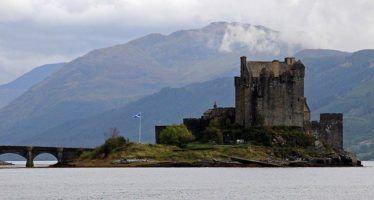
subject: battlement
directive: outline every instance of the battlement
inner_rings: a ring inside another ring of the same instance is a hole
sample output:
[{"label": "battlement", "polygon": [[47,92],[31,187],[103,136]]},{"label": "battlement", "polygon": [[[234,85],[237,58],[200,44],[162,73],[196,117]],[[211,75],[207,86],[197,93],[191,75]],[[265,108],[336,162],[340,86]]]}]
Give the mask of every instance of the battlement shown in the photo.
[{"label": "battlement", "polygon": [[343,120],[343,114],[341,113],[321,113],[320,116],[320,123],[335,123],[333,124],[341,123]]},{"label": "battlement", "polygon": [[[297,60],[293,57],[287,57],[284,62],[280,62],[279,60],[274,60],[270,62],[268,61],[247,61],[247,57],[243,56],[239,59],[241,59],[241,74],[248,73],[249,76],[254,78],[262,76],[271,76],[278,77],[283,75],[292,76],[297,76],[299,75],[304,76],[304,72],[305,68],[300,61],[295,61]],[[301,73],[296,72],[301,70]]]},{"label": "battlement", "polygon": [[296,61],[294,57],[286,57],[285,59],[285,63],[288,65],[294,65],[292,64],[296,63]]}]

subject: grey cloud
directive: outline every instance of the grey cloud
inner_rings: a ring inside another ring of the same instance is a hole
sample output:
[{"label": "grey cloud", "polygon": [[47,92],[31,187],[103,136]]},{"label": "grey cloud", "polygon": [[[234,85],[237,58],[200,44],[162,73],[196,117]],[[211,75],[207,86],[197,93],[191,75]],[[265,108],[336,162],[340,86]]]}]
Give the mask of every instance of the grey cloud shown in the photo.
[{"label": "grey cloud", "polygon": [[[50,62],[68,61],[93,49],[114,45],[153,32],[169,33],[174,30],[200,27],[214,21],[235,21],[266,26],[280,32],[279,39],[287,41],[291,44],[300,44],[308,48],[328,48],[350,51],[374,47],[374,1],[368,0],[357,0],[353,1],[339,0],[270,0],[266,1],[248,0],[227,1],[223,0],[155,0],[151,1],[129,0],[81,0],[77,1],[59,0],[50,0],[46,1],[38,0],[1,0],[0,6],[0,66],[13,77],[36,66]],[[245,35],[235,38],[236,41],[255,42],[254,38]],[[258,47],[263,50],[269,50],[267,46]],[[4,78],[0,78],[0,82],[4,82]],[[253,35],[261,37],[260,33]],[[229,40],[225,42],[234,42]]]}]

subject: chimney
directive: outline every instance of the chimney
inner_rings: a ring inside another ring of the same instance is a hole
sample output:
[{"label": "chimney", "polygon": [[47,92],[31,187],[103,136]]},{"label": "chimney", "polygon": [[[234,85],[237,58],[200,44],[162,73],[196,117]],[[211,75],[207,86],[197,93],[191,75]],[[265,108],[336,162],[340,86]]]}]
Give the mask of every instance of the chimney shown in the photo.
[{"label": "chimney", "polygon": [[245,60],[248,59],[244,56],[241,56],[240,59],[241,65],[241,69],[240,67],[241,71],[240,74],[241,72],[241,76],[243,74],[245,69],[247,65],[247,61]]},{"label": "chimney", "polygon": [[277,60],[273,60],[272,63],[271,67],[271,71],[272,71],[274,76],[277,77],[279,77],[280,69],[279,61]]},{"label": "chimney", "polygon": [[285,59],[285,63],[289,65],[291,65],[295,63],[296,61],[294,57],[286,57]]}]

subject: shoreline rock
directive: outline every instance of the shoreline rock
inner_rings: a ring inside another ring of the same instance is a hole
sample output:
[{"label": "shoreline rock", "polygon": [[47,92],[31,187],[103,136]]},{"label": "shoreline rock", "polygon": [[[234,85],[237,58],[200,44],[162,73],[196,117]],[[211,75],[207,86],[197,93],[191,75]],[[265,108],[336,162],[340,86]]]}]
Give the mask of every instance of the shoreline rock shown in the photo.
[{"label": "shoreline rock", "polygon": [[172,161],[154,162],[146,163],[142,162],[135,165],[129,165],[129,163],[116,163],[113,167],[170,167],[363,167],[360,161],[352,154],[348,153],[348,154],[337,155],[339,156],[334,158],[314,158],[308,161],[301,160],[295,161],[289,161],[285,160],[281,161],[263,161],[251,160],[240,158],[234,157],[230,157],[231,161],[215,160],[200,160],[192,162],[182,162]]},{"label": "shoreline rock", "polygon": [[7,162],[5,161],[1,161],[0,159],[0,166],[15,165],[12,163]]}]

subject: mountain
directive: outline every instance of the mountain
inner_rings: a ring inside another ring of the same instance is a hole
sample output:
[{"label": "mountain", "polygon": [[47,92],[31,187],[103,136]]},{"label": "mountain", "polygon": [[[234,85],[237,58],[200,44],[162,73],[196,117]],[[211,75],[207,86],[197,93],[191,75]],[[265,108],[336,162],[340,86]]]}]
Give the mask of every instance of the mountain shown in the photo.
[{"label": "mountain", "polygon": [[10,73],[9,72],[5,67],[1,65],[3,63],[0,63],[0,84],[7,83],[9,80],[11,76],[12,78],[12,74]]},{"label": "mountain", "polygon": [[3,107],[22,94],[30,88],[37,83],[41,81],[61,68],[65,63],[59,63],[55,64],[49,64],[37,67],[28,72],[16,79],[6,84],[2,85],[0,85],[0,108]]},{"label": "mountain", "polygon": [[[357,82],[346,79],[345,72],[347,68],[339,67],[344,63],[346,63],[346,57],[350,56],[351,53],[332,50],[320,49],[306,49],[308,50],[303,50],[295,54],[296,58],[301,60],[306,66],[306,75],[305,80],[306,84],[305,88],[305,92],[307,95],[310,108],[314,111],[319,108],[327,102],[329,102],[339,94],[346,91],[350,88]],[[319,116],[313,115],[314,119]],[[314,112],[313,114],[319,114]]]},{"label": "mountain", "polygon": [[0,110],[0,139],[3,144],[18,144],[25,138],[39,135],[49,129],[72,120],[81,119],[98,114],[106,110],[118,108],[147,95],[154,93],[167,86],[180,87],[190,83],[204,81],[226,76],[230,76],[238,72],[237,64],[239,56],[246,55],[253,59],[268,59],[281,58],[299,49],[299,45],[288,45],[287,41],[282,41],[278,32],[262,26],[236,23],[216,22],[200,29],[186,30],[177,31],[168,35],[151,34],[121,45],[95,50],[66,64],[60,70],[34,86],[22,95]]}]

